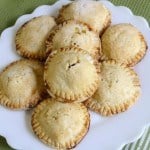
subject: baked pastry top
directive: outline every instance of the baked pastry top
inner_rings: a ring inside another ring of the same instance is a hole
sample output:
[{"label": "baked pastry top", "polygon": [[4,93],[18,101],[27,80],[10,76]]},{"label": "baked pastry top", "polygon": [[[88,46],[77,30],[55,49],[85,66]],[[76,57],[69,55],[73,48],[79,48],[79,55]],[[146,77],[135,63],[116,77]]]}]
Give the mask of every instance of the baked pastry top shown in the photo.
[{"label": "baked pastry top", "polygon": [[63,21],[72,19],[80,21],[86,24],[93,30],[99,33],[102,33],[105,28],[110,25],[111,21],[111,15],[108,9],[101,3],[97,1],[87,0],[78,0],[80,1],[75,1],[67,5],[63,6],[60,10],[59,15],[57,19],[57,22],[63,22]]},{"label": "baked pastry top", "polygon": [[68,47],[57,51],[50,55],[49,56],[47,60],[45,65],[44,76],[45,83],[49,94],[53,97],[58,97],[63,98],[60,100],[67,101],[80,101],[80,102],[85,100],[94,94],[98,86],[98,71],[99,71],[94,59],[85,51],[77,47]]},{"label": "baked pastry top", "polygon": [[40,103],[34,110],[32,117],[32,126],[33,130],[35,133],[42,141],[50,146],[54,147],[58,149],[70,149],[76,146],[83,138],[88,131],[89,126],[90,122],[89,114],[87,108],[81,103],[63,103],[59,102],[55,99],[51,99],[49,98]]},{"label": "baked pastry top", "polygon": [[1,72],[0,77],[0,104],[1,104],[10,108],[15,109],[27,109],[34,106],[43,98],[46,93],[46,90],[44,84],[43,75],[44,65],[36,61],[30,60],[20,60],[15,62],[14,62],[9,65]]},{"label": "baked pastry top", "polygon": [[93,110],[101,114],[106,116],[118,113],[127,110],[131,105],[135,103],[135,102],[139,97],[141,88],[140,87],[140,82],[138,77],[134,70],[123,65],[115,62],[116,61],[105,61],[101,63],[100,64],[100,68],[101,72],[99,78],[100,78],[99,82],[99,86],[98,89],[92,97],[92,98],[86,101],[85,104],[87,106]]},{"label": "baked pastry top", "polygon": [[85,50],[90,53],[93,57],[98,58],[100,57],[101,49],[101,42],[98,34],[92,31],[84,24],[83,23],[72,20],[68,20],[70,21],[66,21],[61,24],[60,24],[53,29],[50,34],[47,40],[46,44],[47,48],[47,52],[48,54],[53,51],[56,50],[58,50],[67,46],[77,46],[84,50]]},{"label": "baked pastry top", "polygon": [[137,28],[130,24],[124,23],[120,24],[119,24],[111,26],[106,30],[102,36],[101,41],[102,39],[102,58],[100,58],[104,60],[108,60],[112,59],[118,61],[116,62],[122,63],[129,66],[133,66],[137,63],[144,57],[147,47],[146,43],[142,34],[142,33],[139,32]]},{"label": "baked pastry top", "polygon": [[48,38],[49,33],[51,30],[56,24],[54,18],[50,16],[39,16],[41,17],[36,17],[27,22],[23,25],[21,26],[17,32],[15,41],[16,43],[16,49],[18,53],[19,54],[24,57],[40,60],[45,60],[47,56],[46,53],[46,48],[45,43],[47,36]]}]

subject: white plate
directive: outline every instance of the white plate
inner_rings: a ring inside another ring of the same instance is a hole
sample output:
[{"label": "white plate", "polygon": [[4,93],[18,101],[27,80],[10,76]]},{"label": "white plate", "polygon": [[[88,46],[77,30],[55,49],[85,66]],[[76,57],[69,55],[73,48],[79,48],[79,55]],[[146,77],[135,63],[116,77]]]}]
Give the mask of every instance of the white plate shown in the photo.
[{"label": "white plate", "polygon": [[[150,102],[149,96],[150,90],[150,55],[149,49],[145,57],[135,68],[136,71],[140,77],[141,81],[142,89],[142,95],[138,102],[130,109],[128,111],[112,117],[102,117],[94,113],[91,113],[91,126],[89,131],[87,135],[81,143],[77,146],[77,150],[101,150],[112,150],[121,149],[125,144],[134,140],[140,137],[143,132],[145,127],[149,124],[150,120],[150,108],[149,110]],[[27,150],[50,150],[48,147],[38,140],[36,136],[33,133],[31,128],[30,121],[31,112],[17,111],[12,111],[1,106],[0,107],[0,135],[4,136],[12,147],[16,149]],[[50,15],[54,16],[58,13],[58,9],[64,4],[70,3],[66,0],[61,0],[51,6],[46,5],[38,7],[32,14],[28,14],[20,17],[14,26],[7,29],[2,33],[0,40],[0,70],[4,68],[8,64],[13,61],[20,58],[15,51],[15,44],[14,40],[16,32],[21,25],[32,18],[37,16],[44,15]],[[112,14],[112,24],[121,23],[130,23],[136,26],[144,35],[148,43],[149,48],[150,46],[150,29],[146,20],[141,17],[134,16],[128,8],[120,6],[118,7],[114,5],[107,1],[100,1],[109,8]]]}]

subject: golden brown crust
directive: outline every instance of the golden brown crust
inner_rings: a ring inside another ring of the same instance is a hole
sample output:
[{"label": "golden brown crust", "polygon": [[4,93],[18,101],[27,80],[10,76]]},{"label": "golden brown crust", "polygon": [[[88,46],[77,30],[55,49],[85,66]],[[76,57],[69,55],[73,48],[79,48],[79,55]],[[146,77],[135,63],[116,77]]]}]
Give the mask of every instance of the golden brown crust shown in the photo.
[{"label": "golden brown crust", "polygon": [[[48,93],[53,97],[57,97],[59,101],[68,102],[78,101],[79,102],[83,101],[87,99],[92,95],[93,95],[97,88],[98,84],[98,75],[100,71],[99,66],[97,61],[93,59],[92,58],[87,52],[77,47],[65,47],[67,48],[62,48],[58,51],[51,54],[49,56],[46,62],[44,70],[44,79],[45,85],[47,88]],[[56,55],[60,53],[64,53],[65,52],[72,52],[79,53],[85,55],[87,55],[92,62],[92,65],[94,65],[96,70],[95,78],[93,80],[92,78],[93,82],[94,83],[90,84],[90,87],[86,87],[86,91],[85,89],[80,89],[82,90],[82,94],[78,94],[74,93],[74,91],[70,93],[69,93],[62,91],[58,91],[53,85],[49,84],[46,78],[48,67],[48,65]]]},{"label": "golden brown crust", "polygon": [[139,96],[139,92],[137,92],[132,98],[124,103],[123,103],[119,105],[117,105],[113,107],[108,105],[104,106],[98,106],[97,104],[93,103],[92,102],[93,99],[88,99],[88,100],[84,102],[85,106],[87,106],[87,107],[95,112],[99,113],[104,116],[109,116],[120,113],[125,111],[134,104]]},{"label": "golden brown crust", "polygon": [[[89,28],[90,28],[94,31],[95,31],[99,34],[101,35],[104,31],[111,23],[111,14],[107,8],[102,4],[103,6],[102,8],[106,11],[107,9],[107,15],[104,22],[103,23],[103,27],[100,29],[97,28],[97,29],[90,24],[90,22],[88,23],[85,22],[87,21],[82,21],[82,18],[84,18],[83,15],[80,19],[76,17],[73,17],[74,15],[76,16],[76,13],[74,12],[75,14],[70,14],[73,15],[73,16],[67,19],[65,18],[64,14],[65,10],[66,10],[72,5],[76,3],[77,5],[77,3],[81,3],[81,1],[78,2],[73,2],[63,6],[59,11],[59,14],[57,18],[56,17],[56,22],[59,24],[67,20],[73,19],[75,20],[79,20],[83,22],[89,26]],[[92,1],[87,1],[87,3],[90,2]],[[97,5],[99,3],[98,1]],[[94,15],[93,18],[95,17]],[[83,7],[82,9],[84,9]],[[77,11],[79,11],[78,9]],[[89,13],[88,15],[90,15]]]},{"label": "golden brown crust", "polygon": [[[121,66],[132,79],[132,83],[134,87],[135,88],[134,93],[129,99],[125,99],[124,101],[120,103],[116,103],[116,101],[114,101],[114,105],[111,104],[107,102],[102,104],[103,103],[99,103],[97,100],[96,101],[93,97],[84,102],[85,105],[92,110],[98,113],[99,113],[104,116],[108,116],[120,113],[125,111],[131,106],[135,103],[140,95],[140,85],[139,80],[137,75],[132,69],[128,67],[123,64],[118,64],[116,61],[112,60],[107,60],[109,61],[105,61],[101,62],[102,65],[106,63],[109,64],[115,64],[113,65],[117,64]],[[103,76],[102,79],[103,81]],[[124,88],[126,88],[125,86]]]},{"label": "golden brown crust", "polygon": [[[125,65],[129,67],[135,66],[137,64],[142,60],[145,55],[148,48],[147,44],[142,34],[139,32],[139,35],[143,44],[141,45],[143,45],[140,51],[136,54],[134,58],[128,59],[127,58],[126,63],[122,63]],[[105,55],[104,54],[103,52],[102,55],[100,59],[100,61],[108,60],[112,60],[109,58]]]},{"label": "golden brown crust", "polygon": [[[85,23],[75,20],[67,20],[63,22],[53,28],[53,31],[52,29],[46,41],[46,54],[48,55],[54,50],[56,50],[53,45],[54,44],[54,40],[53,42],[55,36],[59,31],[68,24],[74,24],[72,25],[76,24],[81,26],[82,27],[86,26],[84,27],[88,29],[88,32],[89,30],[92,34],[94,39],[95,37],[96,39],[96,35],[98,40],[99,39],[99,46],[97,45],[95,45],[95,49],[93,46],[91,53],[89,52],[93,57],[94,58],[98,60],[100,58],[101,54],[101,42],[99,38],[99,35],[94,31],[92,31],[92,29]],[[73,42],[72,40],[71,45],[67,45],[71,47],[75,46],[83,49],[85,50],[88,49],[84,47],[84,49],[81,45],[77,45],[77,44],[74,40]],[[67,46],[62,46],[65,47]]]},{"label": "golden brown crust", "polygon": [[111,25],[111,13],[109,12],[107,16],[103,26],[104,26],[100,33],[100,36],[104,33],[107,28]]},{"label": "golden brown crust", "polygon": [[60,24],[65,21],[62,15],[64,11],[67,7],[69,7],[70,4],[69,4],[62,6],[63,7],[59,10],[59,14],[57,18],[56,19],[57,24]]},{"label": "golden brown crust", "polygon": [[[107,56],[105,53],[105,52],[102,52],[101,56],[100,61],[111,60],[115,60],[120,62],[118,63],[123,63],[125,65],[130,67],[134,66],[139,62],[142,60],[146,53],[148,47],[143,35],[142,34],[141,32],[138,32],[138,35],[141,42],[141,47],[137,53],[132,57],[128,56],[126,56],[126,60],[121,62],[119,61],[122,61],[118,59],[118,60],[114,58],[110,58],[110,56]],[[122,27],[125,25],[125,26],[129,25],[128,26],[136,29],[132,24],[119,24],[112,26],[112,28],[116,26],[118,26],[118,28],[122,25]],[[103,45],[104,39],[102,35],[102,49],[103,51],[106,49],[103,47],[107,44],[105,42],[105,45]],[[109,42],[108,45],[110,44]]]},{"label": "golden brown crust", "polygon": [[[39,91],[33,91],[33,94],[29,98],[22,102],[23,101],[20,101],[12,102],[10,98],[8,97],[6,93],[3,92],[2,87],[1,80],[0,82],[0,104],[9,108],[14,109],[26,109],[34,107],[40,100],[46,97],[47,97],[47,93],[44,85],[43,83],[43,87],[40,87]],[[37,65],[38,69],[43,69],[43,64],[39,62],[32,60],[27,60],[23,59],[21,60],[20,60],[13,62],[4,68],[2,72],[1,71],[0,76],[1,78],[2,74],[9,70],[10,68],[16,65],[24,63],[30,64],[35,70],[33,71],[37,72],[35,71],[39,72],[37,74],[37,78],[42,78],[39,76],[41,76],[40,74],[41,70],[37,71],[36,68]],[[24,90],[26,90],[25,88]],[[20,98],[22,98],[21,96]],[[10,79],[11,81],[11,78]]]},{"label": "golden brown crust", "polygon": [[136,54],[134,58],[130,60],[128,60],[128,65],[126,66],[131,66],[129,67],[134,66],[142,60],[145,55],[148,48],[148,47],[143,35],[139,32],[139,35],[142,43],[143,43],[140,51]]},{"label": "golden brown crust", "polygon": [[[34,110],[31,121],[32,127],[34,132],[38,137],[41,141],[50,146],[59,149],[71,149],[75,147],[84,137],[87,133],[90,125],[90,116],[86,107],[81,103],[72,103],[68,105],[72,105],[74,107],[78,108],[78,111],[80,111],[83,113],[80,115],[84,115],[84,120],[81,121],[83,121],[82,128],[79,133],[74,133],[74,137],[70,137],[70,132],[69,135],[70,139],[66,141],[65,142],[58,138],[60,136],[60,132],[58,136],[56,132],[52,134],[51,131],[47,131],[46,133],[46,130],[43,126],[39,119],[41,117],[40,115],[41,111],[45,111],[43,110],[48,108],[45,107],[49,106],[49,109],[53,109],[54,105],[56,106],[57,105],[60,103],[61,104],[61,103],[54,99],[46,99],[37,106]],[[50,124],[43,115],[42,118],[47,125],[48,126],[53,126],[53,121],[51,120]],[[63,125],[63,122],[58,122],[57,126]],[[71,114],[63,114],[66,115],[70,115],[70,119],[74,119],[75,118],[71,116]],[[61,106],[58,107],[60,108],[56,110],[58,114],[61,107]],[[57,135],[55,139],[53,136],[53,134],[55,134]],[[62,103],[64,106],[65,107],[66,103]],[[71,127],[72,127],[70,123],[70,130],[72,130]],[[54,119],[58,119],[56,117],[55,115]],[[62,130],[62,137],[64,133]],[[48,110],[46,110],[46,113],[48,113]],[[53,103],[57,103],[58,104],[53,104]],[[69,124],[70,120],[69,122],[66,122]],[[64,108],[62,108],[62,109],[66,109]],[[78,129],[78,124],[77,127]],[[64,138],[66,138],[65,136]],[[63,129],[63,126],[62,127]]]},{"label": "golden brown crust", "polygon": [[[84,50],[81,49],[81,48],[74,46],[70,46],[68,47],[64,47],[59,50],[60,51],[55,51],[49,55],[45,63],[46,64],[52,60],[50,59],[52,58],[56,55],[57,55],[58,52],[68,52],[73,50],[73,51],[78,53],[79,52],[83,54],[85,54],[91,56],[89,53]],[[93,63],[97,69],[97,73],[99,73],[100,72],[99,63],[97,60],[93,59],[92,58]],[[45,70],[47,67],[45,64]]]},{"label": "golden brown crust", "polygon": [[[51,21],[51,26],[50,24],[48,28],[50,29],[46,29],[44,30],[47,30],[47,34],[45,31],[42,33],[44,34],[43,39],[40,39],[42,40],[37,42],[40,43],[40,42],[43,43],[43,41],[49,32],[51,28],[55,25],[55,22],[53,18],[49,16],[39,16],[40,17],[35,17],[32,19],[23,24],[17,32],[16,35],[15,44],[16,42],[16,50],[18,54],[26,58],[29,58],[38,60],[42,61],[46,59],[48,55],[47,56],[45,52],[46,50],[47,49],[43,47],[45,46],[42,46],[42,44],[41,45],[41,49],[40,51],[40,47],[39,45],[39,50],[35,52],[35,48],[34,50],[33,45],[29,47],[25,46],[29,43],[22,44],[22,38],[20,38],[23,31],[24,30],[27,28],[28,28],[29,25],[30,24],[38,19],[45,19],[46,17],[48,18],[47,21],[49,21],[49,25],[50,23],[50,19]],[[31,39],[30,40],[35,40],[35,39],[37,35],[31,35],[35,37]],[[35,27],[32,27],[33,29],[31,30],[33,30],[38,27],[38,23]],[[26,37],[23,38],[28,38],[28,37],[27,34]],[[38,29],[38,33],[39,31],[40,30],[42,29]],[[40,37],[37,37],[37,41],[39,38]],[[30,39],[28,39],[25,41],[29,40]],[[28,32],[31,33],[31,31]],[[31,28],[31,26],[29,27],[30,28]],[[44,28],[43,26],[43,30]],[[33,32],[32,34],[34,34]],[[44,48],[45,50],[44,52]]]}]

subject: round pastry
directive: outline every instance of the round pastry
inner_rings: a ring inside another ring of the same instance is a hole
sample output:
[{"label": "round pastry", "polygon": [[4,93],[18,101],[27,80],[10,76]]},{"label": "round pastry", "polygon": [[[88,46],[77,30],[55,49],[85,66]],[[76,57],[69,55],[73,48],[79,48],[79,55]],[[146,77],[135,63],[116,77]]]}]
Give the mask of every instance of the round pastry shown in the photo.
[{"label": "round pastry", "polygon": [[59,15],[57,19],[57,22],[62,22],[66,20],[70,20],[71,19],[80,21],[86,24],[93,30],[99,33],[102,33],[106,27],[107,28],[110,25],[111,21],[111,15],[108,9],[101,3],[96,1],[88,0],[78,0],[80,1],[75,1],[67,5],[63,6],[59,13]]},{"label": "round pastry", "polygon": [[139,98],[140,92],[140,86],[139,79],[137,75],[132,69],[125,66],[114,61],[105,61],[100,64],[100,66],[101,72],[99,77],[100,77],[98,90],[95,93],[89,100],[85,101],[85,105],[94,111],[106,116],[112,115],[115,114],[122,112],[126,110],[132,105],[133,105],[138,98]]},{"label": "round pastry", "polygon": [[114,25],[110,27],[106,30],[102,36],[102,55],[103,55],[101,59],[104,60],[115,60],[120,63],[122,63],[128,66],[133,66],[137,63],[142,59],[146,52],[147,46],[143,36],[138,30],[137,28],[130,24],[122,23],[124,24],[120,24]]},{"label": "round pastry", "polygon": [[[46,44],[47,48],[47,52],[48,54],[54,50],[57,50],[64,47],[69,46],[77,46],[84,50],[85,50],[90,53],[93,57],[98,59],[100,56],[101,44],[100,39],[98,34],[90,30],[85,24],[72,20],[68,21],[66,21],[59,25],[54,28],[51,32],[47,40]],[[62,37],[63,35],[63,39]]]},{"label": "round pastry", "polygon": [[81,103],[63,103],[59,102],[55,99],[46,99],[37,106],[34,110],[32,117],[32,126],[34,133],[38,136],[40,140],[52,147],[59,149],[69,149],[73,148],[81,141],[88,131],[90,122],[90,117],[86,107]]},{"label": "round pastry", "polygon": [[98,86],[98,70],[97,65],[92,57],[85,51],[77,47],[67,47],[55,52],[49,56],[46,62],[44,72],[44,80],[49,94],[53,97],[57,97],[61,98],[60,100],[64,102],[69,102],[76,101],[80,102],[85,100],[92,96],[96,90]]},{"label": "round pastry", "polygon": [[27,109],[36,105],[44,96],[46,94],[45,89],[43,78],[43,72],[44,68],[42,64],[36,61],[30,60],[21,60],[14,62],[9,65],[1,72],[0,77],[0,104],[1,104],[10,108],[15,109]]},{"label": "round pastry", "polygon": [[41,60],[45,60],[47,56],[46,53],[46,49],[45,42],[49,34],[49,33],[54,26],[55,25],[56,25],[54,18],[53,18],[49,16],[42,16],[34,18],[27,22],[22,26],[20,28],[17,32],[15,41],[16,43],[16,49],[18,53],[19,54],[24,57]]}]

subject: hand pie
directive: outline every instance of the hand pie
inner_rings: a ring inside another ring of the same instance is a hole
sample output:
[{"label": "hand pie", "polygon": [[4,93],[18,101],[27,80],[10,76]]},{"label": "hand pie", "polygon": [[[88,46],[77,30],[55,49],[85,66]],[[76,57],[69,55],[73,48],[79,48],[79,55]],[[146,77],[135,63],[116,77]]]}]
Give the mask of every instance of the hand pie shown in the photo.
[{"label": "hand pie", "polygon": [[45,41],[47,38],[51,30],[56,24],[54,18],[53,18],[49,16],[42,16],[34,18],[27,22],[22,26],[20,28],[17,32],[15,41],[16,43],[16,49],[18,53],[19,54],[24,57],[29,58],[40,60],[45,60],[47,56],[46,54],[46,50]]},{"label": "hand pie", "polygon": [[51,32],[47,40],[46,44],[47,48],[47,52],[48,54],[54,50],[58,50],[64,47],[71,46],[77,46],[82,49],[87,51],[92,56],[97,59],[100,57],[101,49],[101,42],[98,34],[90,30],[86,25],[73,20],[68,20],[70,21],[66,21],[59,25],[54,28]]},{"label": "hand pie", "polygon": [[77,20],[86,24],[94,31],[95,31],[101,34],[104,30],[105,29],[110,25],[111,21],[111,15],[109,11],[103,4],[98,1],[86,0],[78,0],[80,1],[75,1],[69,4],[62,7],[59,13],[59,15],[57,19],[57,22],[63,22],[66,20]]},{"label": "hand pie", "polygon": [[141,89],[140,87],[140,83],[139,79],[137,75],[133,70],[133,69],[127,67],[114,61],[105,61],[100,64],[100,66],[101,72],[99,78],[100,78],[99,82],[99,86],[97,91],[95,93],[90,99],[85,102],[86,107],[87,106],[94,111],[106,116],[112,115],[115,114],[122,112],[126,110],[132,105],[136,102],[139,97]]},{"label": "hand pie", "polygon": [[32,117],[32,127],[34,132],[39,138],[42,141],[48,145],[58,149],[69,149],[73,148],[81,141],[88,131],[90,122],[90,117],[87,108],[81,103],[63,103],[59,102],[55,99],[46,99],[37,106],[34,110]]},{"label": "hand pie", "polygon": [[14,62],[9,65],[1,72],[0,77],[0,104],[1,104],[10,108],[15,109],[27,109],[34,106],[45,96],[46,92],[43,79],[43,70],[44,68],[42,64],[36,61],[30,60],[20,60],[15,62]]},{"label": "hand pie", "polygon": [[146,52],[147,46],[143,36],[133,25],[124,23],[124,24],[113,25],[106,30],[102,36],[101,41],[102,39],[102,60],[112,60],[112,59],[120,63],[122,63],[128,66],[133,66],[139,62],[144,56]]},{"label": "hand pie", "polygon": [[80,102],[85,100],[92,96],[96,90],[98,86],[98,67],[94,59],[85,51],[76,47],[68,47],[55,52],[49,56],[46,62],[45,66],[44,75],[44,79],[48,92],[52,97],[56,97],[61,98],[61,101],[66,102],[71,102],[76,101]]}]

